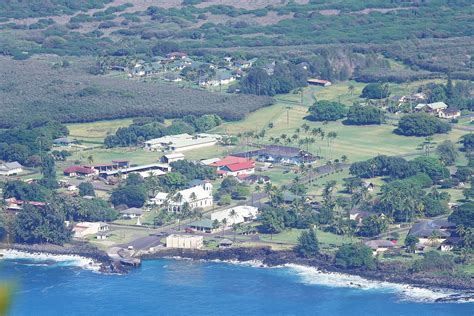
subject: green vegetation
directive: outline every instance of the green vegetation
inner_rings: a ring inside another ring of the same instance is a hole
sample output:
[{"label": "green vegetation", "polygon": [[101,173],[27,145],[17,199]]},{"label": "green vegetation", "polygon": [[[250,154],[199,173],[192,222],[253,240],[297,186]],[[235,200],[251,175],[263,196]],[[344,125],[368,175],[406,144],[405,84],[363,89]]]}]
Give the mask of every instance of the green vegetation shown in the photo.
[{"label": "green vegetation", "polygon": [[339,247],[339,248],[336,254],[335,265],[343,268],[347,268],[371,269],[375,268],[375,263],[374,259],[372,255],[372,250],[368,247],[364,245],[360,244],[346,244]]},{"label": "green vegetation", "polygon": [[310,116],[309,118],[315,121],[336,121],[346,116],[347,110],[343,104],[336,102],[327,101],[323,100],[317,102],[312,106],[308,109]]},{"label": "green vegetation", "polygon": [[367,106],[353,105],[349,110],[347,116],[347,120],[344,121],[345,124],[354,125],[370,125],[375,124],[379,125],[383,123],[385,119],[385,114],[381,109],[374,106]]},{"label": "green vegetation", "polygon": [[297,253],[301,256],[304,257],[313,257],[318,255],[319,253],[319,243],[316,234],[315,230],[311,228],[309,231],[303,231],[298,239],[298,244],[296,248]]},{"label": "green vegetation", "polygon": [[407,136],[430,136],[434,134],[441,133],[446,133],[451,130],[451,126],[447,123],[440,120],[426,113],[414,113],[412,114],[408,114],[404,116],[400,119],[396,133]]}]

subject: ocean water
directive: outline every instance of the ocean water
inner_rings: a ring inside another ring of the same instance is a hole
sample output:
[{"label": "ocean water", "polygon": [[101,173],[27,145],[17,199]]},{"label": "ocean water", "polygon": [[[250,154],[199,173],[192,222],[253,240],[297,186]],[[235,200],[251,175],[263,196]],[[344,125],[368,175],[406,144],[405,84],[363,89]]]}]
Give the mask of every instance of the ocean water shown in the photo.
[{"label": "ocean water", "polygon": [[274,268],[263,268],[242,264],[163,259],[143,262],[143,266],[127,275],[106,275],[76,266],[78,262],[73,261],[47,262],[15,259],[0,261],[0,281],[7,280],[14,283],[16,288],[10,315],[237,315],[436,315],[474,315],[474,303],[433,303],[433,299],[445,294],[382,283],[367,282],[362,279],[318,273],[315,269],[296,266],[289,266]]}]

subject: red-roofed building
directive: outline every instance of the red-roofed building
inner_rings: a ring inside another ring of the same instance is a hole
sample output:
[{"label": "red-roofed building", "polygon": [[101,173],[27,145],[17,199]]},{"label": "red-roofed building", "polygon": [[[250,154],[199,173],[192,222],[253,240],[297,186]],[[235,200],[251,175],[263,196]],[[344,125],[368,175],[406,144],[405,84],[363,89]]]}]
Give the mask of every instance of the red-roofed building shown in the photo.
[{"label": "red-roofed building", "polygon": [[241,157],[231,156],[226,156],[226,157],[216,162],[209,164],[209,166],[216,167],[223,167],[227,165],[240,163],[249,161],[249,159]]},{"label": "red-roofed building", "polygon": [[43,207],[47,204],[45,202],[31,201],[27,201],[17,200],[17,199],[13,197],[11,198],[5,199],[5,202],[7,206],[6,210],[12,213],[16,214],[21,210],[23,209],[22,205],[28,204],[40,208],[38,207]]},{"label": "red-roofed building", "polygon": [[307,83],[310,85],[317,85],[327,87],[325,86],[329,86],[332,84],[329,80],[316,79],[311,78],[307,80]]},{"label": "red-roofed building", "polygon": [[84,166],[71,166],[63,170],[64,175],[69,177],[80,176],[91,177],[98,174],[98,171],[93,168],[94,167]]},{"label": "red-roofed building", "polygon": [[227,156],[222,160],[210,165],[217,167],[217,173],[222,176],[235,176],[248,175],[254,173],[255,169],[255,162],[251,160],[244,158],[239,157]]}]

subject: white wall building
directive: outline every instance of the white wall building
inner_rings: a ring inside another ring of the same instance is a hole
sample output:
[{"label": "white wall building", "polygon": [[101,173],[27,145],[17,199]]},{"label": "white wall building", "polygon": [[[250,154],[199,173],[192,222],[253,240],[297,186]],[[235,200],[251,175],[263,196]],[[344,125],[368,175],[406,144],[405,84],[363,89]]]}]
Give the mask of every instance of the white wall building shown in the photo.
[{"label": "white wall building", "polygon": [[[211,216],[211,221],[217,220],[221,223],[225,218],[227,222],[227,227],[231,227],[232,225],[252,221],[256,219],[259,211],[257,207],[249,206],[245,205],[243,206],[238,206],[212,213]],[[232,216],[233,211],[235,211],[235,215]]]},{"label": "white wall building", "polygon": [[74,238],[82,239],[83,238],[88,235],[91,235],[96,234],[99,232],[105,232],[109,230],[109,228],[108,224],[101,222],[80,222],[75,225],[73,229],[74,234]]},{"label": "white wall building", "polygon": [[169,248],[192,249],[198,249],[202,248],[203,244],[203,237],[201,236],[197,236],[179,235],[173,234],[166,237],[166,247]]},{"label": "white wall building", "polygon": [[150,200],[150,204],[162,205],[167,199],[169,203],[168,207],[169,211],[179,212],[185,203],[188,203],[191,208],[192,209],[200,207],[204,208],[213,206],[213,191],[212,193],[213,185],[209,182],[206,181],[201,184],[178,192],[171,198],[168,193],[160,192],[154,198]]},{"label": "white wall building", "polygon": [[154,151],[166,150],[175,151],[181,152],[198,148],[206,147],[215,145],[221,137],[220,135],[202,134],[191,135],[187,134],[181,134],[177,135],[171,135],[149,140],[145,142],[144,147],[145,150]]},{"label": "white wall building", "polygon": [[0,163],[0,175],[6,176],[17,175],[23,172],[23,166],[19,163],[15,161],[16,162],[12,162]]}]

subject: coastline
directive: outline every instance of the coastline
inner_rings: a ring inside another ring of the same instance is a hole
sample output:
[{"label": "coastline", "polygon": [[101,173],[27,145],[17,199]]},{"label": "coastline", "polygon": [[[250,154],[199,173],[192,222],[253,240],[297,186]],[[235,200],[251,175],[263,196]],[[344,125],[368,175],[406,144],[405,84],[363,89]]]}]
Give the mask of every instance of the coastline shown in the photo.
[{"label": "coastline", "polygon": [[65,246],[61,246],[49,244],[37,244],[33,245],[19,244],[0,244],[0,261],[2,258],[11,259],[27,259],[49,261],[77,261],[79,266],[93,270],[100,273],[115,274],[125,274],[129,272],[131,268],[122,264],[108,256],[108,254],[87,243],[76,242]]},{"label": "coastline", "polygon": [[[140,253],[139,258],[143,260],[166,259],[183,259],[216,262],[223,262],[233,264],[245,264],[257,267],[287,267],[302,273],[315,275],[336,276],[331,283],[340,286],[362,288],[360,284],[370,282],[379,284],[375,287],[390,284],[390,288],[426,290],[437,293],[444,293],[438,297],[433,297],[433,301],[474,301],[474,285],[473,278],[467,279],[430,275],[409,275],[404,271],[398,270],[393,267],[379,266],[376,270],[342,269],[334,266],[329,255],[314,259],[306,259],[298,257],[291,251],[274,251],[266,247],[261,248],[233,248],[214,250],[204,250],[172,249],[162,248],[152,253]],[[110,257],[106,253],[86,243],[77,243],[68,246],[46,245],[28,245],[14,244],[10,245],[0,244],[0,254],[10,253],[3,257],[7,259],[28,259],[42,261],[76,261],[78,266],[101,273],[112,274],[126,274],[134,268]],[[332,282],[336,280],[346,279],[344,282]]]},{"label": "coastline", "polygon": [[304,267],[313,268],[324,273],[341,274],[360,277],[366,280],[381,282],[387,282],[406,286],[406,285],[419,288],[452,291],[460,291],[468,294],[471,299],[474,298],[474,282],[473,278],[469,279],[425,274],[417,274],[409,275],[399,267],[395,270],[393,266],[381,265],[375,270],[347,269],[339,268],[333,265],[329,256],[322,256],[316,259],[306,259],[297,257],[293,252],[287,251],[273,251],[268,248],[231,248],[220,250],[204,250],[168,249],[163,249],[154,253],[141,255],[141,259],[148,260],[166,258],[182,258],[195,260],[216,261],[220,261],[234,263],[245,263],[256,262],[265,267],[275,267],[293,265]]}]

